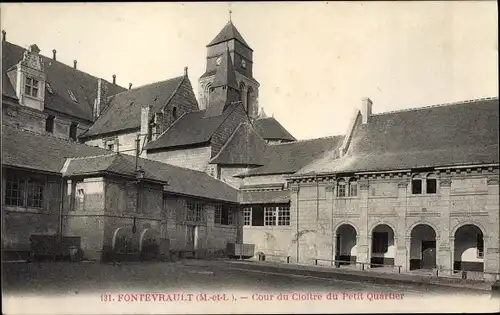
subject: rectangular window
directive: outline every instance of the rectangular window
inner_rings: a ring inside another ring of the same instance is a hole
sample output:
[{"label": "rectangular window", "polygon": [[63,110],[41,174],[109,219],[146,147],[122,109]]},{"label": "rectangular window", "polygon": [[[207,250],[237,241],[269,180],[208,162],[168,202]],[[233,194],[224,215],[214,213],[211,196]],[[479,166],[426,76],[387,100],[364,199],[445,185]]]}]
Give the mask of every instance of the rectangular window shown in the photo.
[{"label": "rectangular window", "polygon": [[286,226],[290,225],[290,208],[287,204],[287,206],[282,206],[278,207],[278,225],[286,225]]},{"label": "rectangular window", "polygon": [[413,179],[412,182],[412,194],[421,194],[422,192],[422,180],[420,179]]},{"label": "rectangular window", "polygon": [[276,208],[274,207],[264,207],[264,225],[268,226],[271,225],[276,225]]},{"label": "rectangular window", "polygon": [[29,178],[27,181],[27,203],[28,207],[41,208],[43,207],[43,196],[44,182],[40,180],[36,179]]},{"label": "rectangular window", "polygon": [[433,178],[431,179],[427,179],[426,182],[426,189],[428,194],[435,194],[437,191],[437,180]]},{"label": "rectangular window", "polygon": [[107,149],[111,151],[114,151],[114,144],[107,144]]},{"label": "rectangular window", "polygon": [[216,205],[215,208],[215,212],[214,223],[217,224],[228,225],[232,225],[234,222],[233,218],[233,214],[234,210],[230,207],[226,205]]},{"label": "rectangular window", "polygon": [[5,201],[6,205],[19,206],[24,206],[24,179],[16,175],[6,177],[6,192]]},{"label": "rectangular window", "polygon": [[199,203],[195,203],[189,202],[187,204],[186,221],[199,222],[203,222],[205,221],[204,214],[204,209],[203,204]]},{"label": "rectangular window", "polygon": [[264,226],[264,208],[261,206],[253,206],[252,209],[251,213],[252,215],[252,221],[251,225],[254,226]]},{"label": "rectangular window", "polygon": [[70,139],[74,140],[75,142],[77,139],[77,129],[78,123],[72,123],[70,127],[70,130],[69,135]]},{"label": "rectangular window", "polygon": [[49,115],[46,119],[46,132],[53,133],[54,127],[54,123],[55,117],[51,115]]},{"label": "rectangular window", "polygon": [[349,196],[357,196],[357,183],[355,182],[350,182],[349,187]]},{"label": "rectangular window", "polygon": [[84,211],[85,195],[84,189],[77,189],[75,196],[75,209],[78,211]]},{"label": "rectangular window", "polygon": [[33,97],[38,97],[39,87],[39,81],[35,79],[30,77],[26,77],[25,80],[25,94],[26,94]]},{"label": "rectangular window", "polygon": [[251,226],[252,220],[252,209],[251,207],[247,207],[243,209],[243,224],[246,226]]},{"label": "rectangular window", "polygon": [[343,183],[339,183],[338,188],[338,197],[345,197],[346,195],[346,187],[345,183],[341,182]]},{"label": "rectangular window", "polygon": [[389,238],[387,232],[374,232],[373,234],[372,247],[372,251],[373,253],[382,254],[387,252],[388,248],[388,242]]}]

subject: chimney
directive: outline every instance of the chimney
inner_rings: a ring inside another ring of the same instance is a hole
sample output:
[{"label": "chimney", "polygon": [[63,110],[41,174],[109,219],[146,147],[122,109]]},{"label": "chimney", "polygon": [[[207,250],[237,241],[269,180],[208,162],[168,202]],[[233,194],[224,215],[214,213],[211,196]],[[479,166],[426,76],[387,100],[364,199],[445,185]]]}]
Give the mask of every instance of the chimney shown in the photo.
[{"label": "chimney", "polygon": [[4,30],[2,30],[2,41],[4,41],[5,43],[6,39],[6,31]]},{"label": "chimney", "polygon": [[129,89],[130,91],[132,87],[132,83],[129,83]]},{"label": "chimney", "polygon": [[186,65],[184,68],[184,76],[186,76],[187,78],[188,74],[188,68]]},{"label": "chimney", "polygon": [[[142,106],[141,109],[141,122],[140,129],[141,141],[146,141],[149,137],[148,133],[149,131],[150,111],[150,107],[148,106]],[[143,147],[144,143],[141,143],[141,147]]]},{"label": "chimney", "polygon": [[77,60],[75,60],[73,61],[74,67],[74,69],[77,69]]},{"label": "chimney", "polygon": [[112,77],[113,79],[113,84],[116,85],[116,76],[114,73]]},{"label": "chimney", "polygon": [[369,118],[372,114],[372,107],[373,103],[371,99],[369,98],[363,98],[362,101],[361,111],[362,119],[362,124],[367,124],[369,120]]},{"label": "chimney", "polygon": [[53,54],[53,60],[56,60],[56,56],[57,52],[56,49],[54,49],[52,50]]},{"label": "chimney", "polygon": [[107,94],[108,90],[106,81],[100,78],[98,79],[97,90],[97,96],[94,105],[94,114],[93,112],[94,119],[97,119],[106,105]]}]

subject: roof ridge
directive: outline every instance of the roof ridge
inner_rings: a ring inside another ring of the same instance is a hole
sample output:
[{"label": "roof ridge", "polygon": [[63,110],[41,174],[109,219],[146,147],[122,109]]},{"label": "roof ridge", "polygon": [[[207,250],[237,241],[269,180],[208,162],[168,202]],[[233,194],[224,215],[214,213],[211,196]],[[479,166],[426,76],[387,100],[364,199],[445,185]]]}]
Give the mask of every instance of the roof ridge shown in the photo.
[{"label": "roof ridge", "polygon": [[273,146],[288,145],[293,144],[299,142],[305,142],[319,140],[328,139],[338,137],[345,137],[345,135],[331,135],[333,136],[318,137],[320,138],[304,139],[287,142],[269,145],[275,147]]},{"label": "roof ridge", "polygon": [[118,154],[116,152],[112,152],[114,153],[102,154],[89,156],[71,157],[67,158],[67,159],[72,160],[76,160],[91,159],[95,158],[100,157],[114,156]]},{"label": "roof ridge", "polygon": [[32,130],[17,126],[9,125],[2,125],[2,128],[5,127],[31,133],[40,136],[50,138],[57,140],[61,142],[70,143],[74,143],[80,145],[84,145],[88,147],[97,148],[99,148],[103,150],[107,150],[106,149],[98,147],[99,146],[92,146],[85,143],[83,143],[68,139],[58,137],[53,134],[49,133],[43,133]]},{"label": "roof ridge", "polygon": [[158,84],[177,79],[182,78],[185,76],[184,75],[180,76],[174,77],[160,81],[153,82],[149,83],[139,86],[129,89],[131,90],[126,90],[116,94],[110,96],[106,99],[109,99],[118,95],[136,90],[146,87],[152,86],[153,85]]},{"label": "roof ridge", "polygon": [[[52,58],[43,54],[38,54],[44,58],[45,58],[51,62],[55,62],[67,67],[72,70],[80,73],[86,75],[90,76],[97,79],[101,79],[104,80],[110,84],[112,84],[111,82],[105,79],[91,74],[78,68],[75,69],[74,66],[69,65],[59,60],[55,59]],[[9,44],[17,47],[26,51],[28,51],[28,49],[24,47],[14,43],[8,41],[4,41]],[[123,89],[127,89],[117,84],[113,84]]]},{"label": "roof ridge", "polygon": [[449,106],[460,105],[488,100],[494,100],[500,98],[497,96],[490,96],[492,97],[487,97],[472,99],[460,101],[441,103],[430,105],[419,107],[415,107],[390,111],[379,113],[373,114],[370,116],[380,116],[382,115],[395,113],[413,111],[422,110],[437,107],[442,107]]}]

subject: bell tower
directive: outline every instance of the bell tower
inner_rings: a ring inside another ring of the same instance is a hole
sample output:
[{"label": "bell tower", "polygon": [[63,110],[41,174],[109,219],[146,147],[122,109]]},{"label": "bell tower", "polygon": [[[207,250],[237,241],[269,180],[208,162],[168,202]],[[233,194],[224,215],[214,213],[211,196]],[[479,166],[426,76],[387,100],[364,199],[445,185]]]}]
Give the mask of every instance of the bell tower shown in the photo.
[{"label": "bell tower", "polygon": [[230,54],[230,59],[236,76],[236,80],[238,85],[239,97],[250,118],[255,119],[258,114],[258,96],[260,83],[253,77],[253,51],[243,38],[232,22],[231,17],[228,22],[219,33],[207,46],[206,71],[199,79],[198,84],[199,91],[198,100],[201,109],[206,109],[210,101],[210,92],[215,79],[216,72],[222,61],[226,52]]}]

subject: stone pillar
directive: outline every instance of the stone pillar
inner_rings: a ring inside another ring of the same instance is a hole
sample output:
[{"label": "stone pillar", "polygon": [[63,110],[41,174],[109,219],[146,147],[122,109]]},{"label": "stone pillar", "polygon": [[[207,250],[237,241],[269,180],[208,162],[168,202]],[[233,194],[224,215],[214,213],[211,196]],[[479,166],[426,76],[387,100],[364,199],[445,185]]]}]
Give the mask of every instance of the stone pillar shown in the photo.
[{"label": "stone pillar", "polygon": [[440,234],[436,236],[437,264],[437,269],[451,275],[453,267],[454,241],[454,235],[450,235],[451,231],[450,220],[450,199],[451,179],[446,177],[442,177],[439,183],[441,198],[443,205],[441,213],[443,222],[440,226],[441,230],[435,232]]},{"label": "stone pillar", "polygon": [[369,263],[371,256],[371,238],[370,231],[368,231],[368,212],[369,184],[366,180],[366,182],[360,182],[360,199],[359,203],[360,209],[360,221],[358,242],[357,259],[358,262]]},{"label": "stone pillar", "polygon": [[[500,237],[499,232],[500,218],[498,198],[499,192],[499,181],[497,175],[494,176],[496,177],[488,178],[487,182],[488,188],[488,203],[489,223],[486,228],[485,226],[487,235],[484,235],[484,271],[488,273],[500,273]],[[487,274],[485,276],[491,281],[492,276]]]},{"label": "stone pillar", "polygon": [[395,265],[401,266],[401,271],[404,272],[409,270],[409,257],[411,242],[411,231],[407,231],[406,221],[407,213],[407,194],[408,184],[407,180],[402,182],[398,183],[398,205],[397,212],[398,216],[396,228],[397,229],[395,242],[396,247],[394,261]]},{"label": "stone pillar", "polygon": [[299,231],[299,220],[300,210],[299,195],[300,187],[298,183],[291,186],[291,203],[290,207],[291,215],[291,221],[290,223],[292,228],[292,232],[294,236],[293,240],[295,247],[290,254],[291,258],[291,261],[296,261],[294,262],[299,263],[300,256],[299,251],[300,253],[300,241],[298,233]]},{"label": "stone pillar", "polygon": [[332,243],[331,250],[331,259],[333,260],[335,259],[336,241],[336,232],[334,229],[335,225],[334,214],[335,209],[334,208],[334,187],[335,187],[333,183],[331,183],[331,184],[325,187],[326,207],[328,209],[330,209],[330,239]]}]

